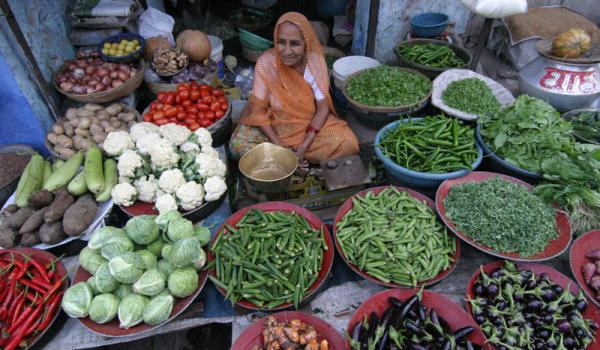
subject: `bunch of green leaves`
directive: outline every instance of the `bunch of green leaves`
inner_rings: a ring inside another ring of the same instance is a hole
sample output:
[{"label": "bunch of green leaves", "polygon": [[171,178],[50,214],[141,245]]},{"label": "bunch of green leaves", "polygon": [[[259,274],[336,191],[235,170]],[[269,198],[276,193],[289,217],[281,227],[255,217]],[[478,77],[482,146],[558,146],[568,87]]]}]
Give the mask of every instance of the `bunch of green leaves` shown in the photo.
[{"label": "bunch of green leaves", "polygon": [[542,162],[558,153],[563,152],[574,155],[574,139],[572,135],[572,127],[571,123],[561,118],[560,113],[550,105],[542,100],[525,95],[520,95],[514,105],[505,109],[497,115],[483,115],[479,120],[482,136],[484,140],[498,156],[517,167],[538,173],[542,172]]},{"label": "bunch of green leaves", "polygon": [[574,134],[577,137],[584,140],[598,143],[600,140],[600,112],[596,111],[597,112],[584,112],[577,115],[571,120],[572,124],[573,124]]},{"label": "bunch of green leaves", "polygon": [[555,210],[541,198],[531,192],[524,186],[510,182],[499,177],[495,177],[479,183],[466,183],[452,187],[444,202],[446,213],[460,231],[474,240],[497,251],[506,253],[515,252],[525,257],[534,255],[544,250],[548,243],[558,236],[555,218]]},{"label": "bunch of green leaves", "polygon": [[359,73],[350,79],[347,86],[347,92],[350,98],[362,104],[369,106],[394,107],[407,106],[415,104],[424,99],[430,92],[432,88],[432,82],[427,78],[422,75],[384,65],[364,70]]},{"label": "bunch of green leaves", "polygon": [[444,103],[449,106],[456,109],[480,116],[490,114],[497,114],[500,110],[500,105],[493,93],[484,81],[477,78],[469,78],[455,81],[449,84],[443,93],[442,98]]}]

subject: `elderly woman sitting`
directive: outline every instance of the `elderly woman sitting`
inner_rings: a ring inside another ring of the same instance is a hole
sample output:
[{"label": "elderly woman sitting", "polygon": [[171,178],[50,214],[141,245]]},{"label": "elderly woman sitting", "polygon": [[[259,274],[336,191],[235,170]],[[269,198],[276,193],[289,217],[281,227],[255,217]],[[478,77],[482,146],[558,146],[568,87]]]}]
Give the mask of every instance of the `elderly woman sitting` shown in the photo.
[{"label": "elderly woman sitting", "polygon": [[275,48],[265,52],[257,61],[252,94],[241,116],[240,124],[232,136],[229,147],[235,157],[240,157],[255,146],[264,142],[271,142],[281,146],[293,148],[301,162],[319,163],[321,161],[358,153],[359,147],[357,139],[347,124],[336,116],[329,92],[329,80],[325,60],[316,34],[309,22],[302,14],[292,12],[282,15],[275,27]]}]

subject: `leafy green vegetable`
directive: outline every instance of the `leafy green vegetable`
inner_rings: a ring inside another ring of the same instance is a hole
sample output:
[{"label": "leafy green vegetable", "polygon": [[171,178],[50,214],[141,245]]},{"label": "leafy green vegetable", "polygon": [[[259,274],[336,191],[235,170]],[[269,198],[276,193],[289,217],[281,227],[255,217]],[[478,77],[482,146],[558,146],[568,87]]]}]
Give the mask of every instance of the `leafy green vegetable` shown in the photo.
[{"label": "leafy green vegetable", "polygon": [[377,67],[366,69],[354,76],[348,81],[347,90],[349,97],[358,102],[370,106],[396,107],[412,105],[418,103],[430,93],[432,86],[431,80],[421,75],[397,68],[382,65]]},{"label": "leafy green vegetable", "polygon": [[500,105],[495,96],[485,82],[477,78],[470,78],[455,81],[449,84],[442,95],[443,102],[447,105],[453,108],[480,116],[493,113],[498,113],[500,110]]},{"label": "leafy green vegetable", "polygon": [[445,45],[438,45],[430,43],[428,44],[419,44],[408,46],[410,45],[402,44],[396,48],[396,53],[408,60],[426,66],[436,68],[456,68],[465,66],[465,62],[457,56],[455,52],[449,47]]},{"label": "leafy green vegetable", "polygon": [[597,112],[584,112],[579,114],[575,116],[571,120],[573,127],[574,131],[574,135],[583,140],[581,141],[600,143],[600,112],[596,111]]},{"label": "leafy green vegetable", "polygon": [[550,105],[542,100],[522,94],[517,99],[514,105],[503,110],[500,114],[492,116],[488,115],[482,116],[479,120],[483,139],[497,155],[517,167],[538,173],[542,172],[542,162],[560,152],[574,153],[574,140],[572,136],[572,126],[570,122],[561,119],[559,112]]},{"label": "leafy green vegetable", "polygon": [[550,241],[558,237],[555,218],[555,209],[523,186],[504,180],[498,176],[479,183],[466,183],[452,187],[444,201],[447,216],[451,219],[459,230],[477,242],[503,253],[516,252],[523,256],[531,256],[543,251]]}]

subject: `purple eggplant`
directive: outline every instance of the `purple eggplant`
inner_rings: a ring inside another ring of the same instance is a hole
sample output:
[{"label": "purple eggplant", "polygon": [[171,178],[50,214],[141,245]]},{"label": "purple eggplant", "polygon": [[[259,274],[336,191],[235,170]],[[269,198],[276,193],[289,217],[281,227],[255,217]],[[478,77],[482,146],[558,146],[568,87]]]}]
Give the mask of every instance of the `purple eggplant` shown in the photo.
[{"label": "purple eggplant", "polygon": [[466,337],[474,331],[474,327],[470,326],[466,326],[454,332],[453,336],[456,341],[458,341]]},{"label": "purple eggplant", "polygon": [[556,326],[560,332],[565,333],[567,333],[571,331],[572,327],[569,321],[567,320],[562,320],[557,323]]}]

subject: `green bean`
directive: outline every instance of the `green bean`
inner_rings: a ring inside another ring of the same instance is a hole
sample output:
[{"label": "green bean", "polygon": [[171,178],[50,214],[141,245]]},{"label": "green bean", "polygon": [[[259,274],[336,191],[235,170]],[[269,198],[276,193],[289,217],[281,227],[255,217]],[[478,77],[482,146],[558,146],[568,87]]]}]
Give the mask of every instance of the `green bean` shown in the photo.
[{"label": "green bean", "polygon": [[337,225],[337,240],[347,260],[360,270],[385,283],[391,282],[407,286],[414,286],[423,281],[431,279],[450,266],[455,249],[455,238],[447,233],[443,224],[438,220],[436,215],[428,206],[406,193],[393,188],[387,188],[377,195],[368,192],[365,197],[354,197],[353,207]]},{"label": "green bean", "polygon": [[[473,128],[453,118],[449,118],[443,115],[427,117],[417,121],[400,122],[395,128],[383,136],[378,146],[386,157],[398,164],[411,170],[432,173],[450,172],[465,169],[471,169],[478,152],[475,144]],[[400,144],[406,148],[399,147]]]},{"label": "green bean", "polygon": [[241,300],[249,301],[259,307],[269,309],[288,303],[293,303],[296,308],[317,278],[323,259],[323,253],[326,248],[325,235],[322,228],[318,229],[312,228],[305,218],[294,213],[280,212],[265,212],[258,210],[249,210],[234,228],[226,224],[211,249],[215,256],[215,262],[208,265],[215,268],[216,277],[210,277],[216,285],[226,291],[226,298],[234,304]]},{"label": "green bean", "polygon": [[430,43],[428,44],[418,44],[410,46],[403,44],[400,45],[395,49],[398,54],[406,59],[422,65],[434,68],[456,68],[465,66],[465,62],[457,56],[455,52],[449,47],[445,45],[438,45]]}]

